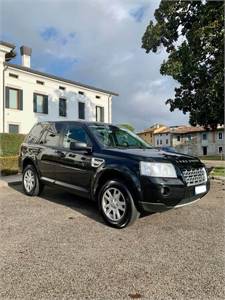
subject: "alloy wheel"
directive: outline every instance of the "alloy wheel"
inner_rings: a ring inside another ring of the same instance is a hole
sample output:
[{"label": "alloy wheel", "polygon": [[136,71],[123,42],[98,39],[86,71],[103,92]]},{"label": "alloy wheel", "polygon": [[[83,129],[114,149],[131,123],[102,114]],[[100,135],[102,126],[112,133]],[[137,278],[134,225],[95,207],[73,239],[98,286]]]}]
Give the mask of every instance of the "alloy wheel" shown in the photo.
[{"label": "alloy wheel", "polygon": [[24,186],[26,190],[28,193],[32,191],[32,190],[35,186],[35,176],[32,170],[29,169],[25,172],[24,177]]},{"label": "alloy wheel", "polygon": [[122,193],[119,189],[112,187],[114,188],[108,188],[104,193],[102,197],[102,208],[106,216],[112,221],[117,222],[122,219],[126,212],[126,201],[123,194]]}]

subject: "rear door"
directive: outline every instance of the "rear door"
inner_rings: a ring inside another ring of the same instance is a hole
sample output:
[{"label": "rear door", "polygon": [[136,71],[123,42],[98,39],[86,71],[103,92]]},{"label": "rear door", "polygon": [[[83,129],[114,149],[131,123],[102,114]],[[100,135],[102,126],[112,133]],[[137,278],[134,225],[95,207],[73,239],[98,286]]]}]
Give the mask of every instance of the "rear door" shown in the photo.
[{"label": "rear door", "polygon": [[91,165],[92,155],[91,153],[84,150],[70,150],[70,142],[81,142],[85,143],[92,148],[91,140],[88,135],[85,128],[81,125],[73,123],[68,123],[64,129],[60,150],[63,153],[60,157],[60,166],[57,174],[57,178],[60,182],[61,185],[64,185],[72,188],[82,195],[82,193],[86,194],[89,193],[91,181],[91,177],[93,174],[94,170]]},{"label": "rear door", "polygon": [[60,140],[63,128],[63,123],[49,123],[46,127],[44,132],[39,142],[39,156],[38,163],[41,174],[42,179],[49,181],[55,180],[59,177],[61,158],[59,154],[58,147],[59,149]]}]

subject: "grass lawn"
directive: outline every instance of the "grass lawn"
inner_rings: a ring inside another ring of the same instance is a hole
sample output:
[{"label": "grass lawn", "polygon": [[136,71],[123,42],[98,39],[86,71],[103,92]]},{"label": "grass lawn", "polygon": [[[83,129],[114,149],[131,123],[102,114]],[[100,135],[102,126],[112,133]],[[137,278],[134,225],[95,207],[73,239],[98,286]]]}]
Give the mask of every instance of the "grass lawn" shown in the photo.
[{"label": "grass lawn", "polygon": [[225,160],[224,156],[222,159],[221,158],[221,156],[220,155],[216,155],[214,156],[200,156],[199,159],[204,160],[221,160]]},{"label": "grass lawn", "polygon": [[221,176],[225,177],[225,168],[223,167],[215,167],[210,174],[210,175],[215,176]]}]

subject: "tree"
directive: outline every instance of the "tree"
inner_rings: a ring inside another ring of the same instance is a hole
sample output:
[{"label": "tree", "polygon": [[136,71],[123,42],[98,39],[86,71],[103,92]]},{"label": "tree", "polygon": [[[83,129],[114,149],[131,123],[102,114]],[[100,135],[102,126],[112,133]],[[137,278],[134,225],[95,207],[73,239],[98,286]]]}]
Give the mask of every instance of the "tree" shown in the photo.
[{"label": "tree", "polygon": [[124,128],[129,130],[133,132],[135,131],[135,128],[130,124],[121,124],[117,125],[121,128]]},{"label": "tree", "polygon": [[160,70],[161,74],[171,76],[180,83],[179,87],[175,88],[175,95],[174,99],[168,99],[165,103],[170,105],[170,111],[177,109],[181,110],[185,113],[190,112],[190,123],[194,126],[198,124],[208,128],[215,129],[218,124],[224,124],[224,67],[224,1],[167,1],[161,0],[159,8],[155,10],[155,16],[156,22],[150,21],[142,38],[142,46],[148,54],[150,51],[155,52],[161,47],[165,48],[168,54],[168,59],[163,61]]}]

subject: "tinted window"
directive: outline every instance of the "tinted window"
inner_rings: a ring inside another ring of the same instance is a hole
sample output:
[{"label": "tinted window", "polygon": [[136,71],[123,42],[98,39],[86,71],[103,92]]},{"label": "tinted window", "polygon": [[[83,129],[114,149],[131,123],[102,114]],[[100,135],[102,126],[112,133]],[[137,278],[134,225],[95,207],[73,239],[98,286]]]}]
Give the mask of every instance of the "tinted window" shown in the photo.
[{"label": "tinted window", "polygon": [[51,147],[58,146],[59,144],[59,142],[61,130],[63,125],[60,123],[54,123],[56,124],[51,124],[48,126],[47,126],[45,131],[40,141],[40,145],[41,144],[48,146],[53,146]]},{"label": "tinted window", "polygon": [[143,140],[133,133],[127,130],[119,128],[119,127],[108,125],[90,125],[89,127],[95,136],[98,141],[105,146],[110,147],[135,148],[150,148],[150,145],[149,145]]},{"label": "tinted window", "polygon": [[34,143],[34,144],[38,142],[43,132],[46,125],[47,124],[40,123],[36,125],[35,125],[30,132],[27,137],[26,140],[27,143]]},{"label": "tinted window", "polygon": [[63,147],[66,148],[70,148],[70,143],[73,142],[81,142],[85,143],[89,145],[91,145],[90,139],[89,138],[86,132],[82,127],[75,125],[71,125],[73,124],[69,125],[68,125],[65,131],[63,139]]}]

